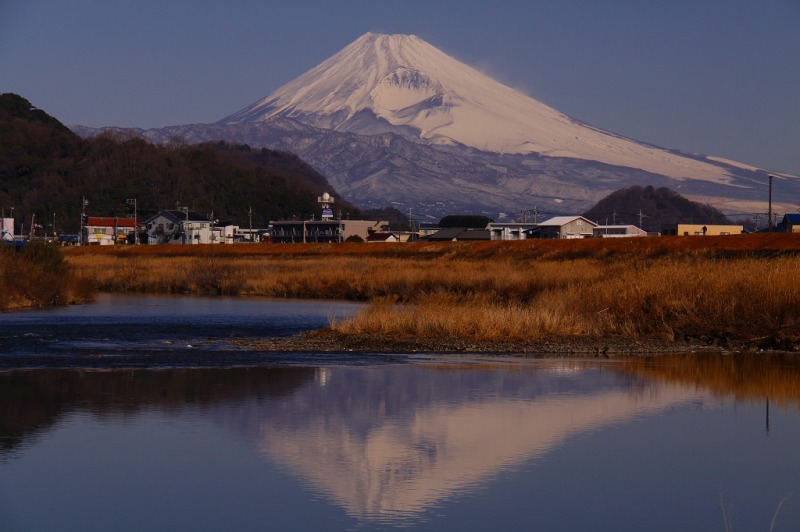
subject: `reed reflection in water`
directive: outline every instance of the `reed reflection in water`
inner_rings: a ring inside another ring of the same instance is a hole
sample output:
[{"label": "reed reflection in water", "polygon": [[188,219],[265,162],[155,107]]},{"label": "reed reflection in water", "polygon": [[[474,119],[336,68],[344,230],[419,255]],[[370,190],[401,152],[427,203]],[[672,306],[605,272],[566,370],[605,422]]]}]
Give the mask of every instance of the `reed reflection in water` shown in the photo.
[{"label": "reed reflection in water", "polygon": [[[193,494],[191,500],[175,497],[169,520],[152,511],[138,523],[166,530],[180,515],[192,515],[208,529],[236,522],[245,529],[269,526],[299,529],[329,524],[334,528],[410,526],[457,529],[483,529],[503,523],[509,528],[592,528],[600,522],[607,529],[719,529],[723,520],[718,501],[721,494],[736,510],[733,520],[736,529],[767,528],[776,503],[788,493],[800,491],[800,459],[793,450],[800,437],[797,361],[789,358],[693,356],[601,362],[447,358],[368,367],[268,368],[97,371],[43,370],[0,373],[1,420],[0,507],[13,503],[20,528],[45,517],[31,517],[37,505],[19,499],[14,483],[36,467],[26,462],[43,446],[59,441],[59,435],[124,430],[128,439],[159,438],[158,426],[209,424],[226,437],[213,437],[214,447],[190,442],[198,464],[233,464],[234,460],[259,473],[225,481],[238,503],[228,509],[234,513],[248,507],[250,527],[241,515],[226,515],[218,500],[206,500],[198,487],[219,483],[220,468],[187,470],[184,456],[159,456],[162,478],[140,479],[155,485],[164,481]],[[91,499],[104,489],[94,483],[97,456],[73,454],[52,462],[53,476],[69,466],[74,476],[72,492],[56,492],[42,479],[41,492],[56,498],[80,492],[72,513],[64,506],[51,516],[62,530],[90,525]],[[130,494],[142,493],[142,487],[131,485],[152,458],[119,454],[117,495],[102,492],[110,525],[114,515],[132,515]],[[765,439],[763,425],[756,424],[767,396],[773,397],[774,430]],[[800,525],[800,508],[790,500],[782,509],[778,523]],[[246,445],[228,447],[217,442],[232,436]],[[208,488],[208,497],[220,497],[219,490]]]}]

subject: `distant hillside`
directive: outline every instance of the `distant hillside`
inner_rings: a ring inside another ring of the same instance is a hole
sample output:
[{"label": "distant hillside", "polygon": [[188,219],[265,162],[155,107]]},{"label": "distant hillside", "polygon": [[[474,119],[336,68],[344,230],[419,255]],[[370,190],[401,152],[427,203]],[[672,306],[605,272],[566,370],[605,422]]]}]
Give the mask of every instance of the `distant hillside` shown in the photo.
[{"label": "distant hillside", "polygon": [[326,191],[337,197],[336,208],[353,217],[361,214],[348,203],[339,200],[338,195],[325,178],[294,154],[220,142],[187,146],[179,142],[156,146],[138,137],[110,133],[82,140],[57,120],[18,95],[7,93],[0,95],[0,206],[8,217],[12,206],[18,232],[21,223],[29,230],[32,217],[50,233],[54,218],[58,233],[74,233],[79,229],[82,198],[88,200],[87,215],[126,216],[133,213],[125,199],[136,198],[140,217],[180,204],[202,213],[213,213],[214,218],[230,220],[241,225],[248,225],[251,209],[253,226],[263,226],[271,219],[297,217],[304,220],[320,214],[317,197]]},{"label": "distant hillside", "polygon": [[609,194],[588,211],[584,213],[584,217],[602,224],[633,224],[641,227],[650,231],[659,231],[663,224],[685,223],[728,224],[732,222],[717,209],[709,205],[691,201],[674,191],[664,187],[657,188],[651,187],[632,186]]}]

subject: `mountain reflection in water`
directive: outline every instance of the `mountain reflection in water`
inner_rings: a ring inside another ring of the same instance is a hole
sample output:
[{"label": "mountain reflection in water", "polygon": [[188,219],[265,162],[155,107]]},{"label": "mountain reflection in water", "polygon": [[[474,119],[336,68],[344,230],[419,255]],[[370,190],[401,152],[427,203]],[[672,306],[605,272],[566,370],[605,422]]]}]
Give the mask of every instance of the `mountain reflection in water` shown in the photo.
[{"label": "mountain reflection in water", "polygon": [[[372,519],[412,516],[438,501],[470,489],[511,466],[546,452],[571,436],[700,399],[704,395],[682,386],[645,387],[620,390],[606,385],[604,373],[561,364],[552,364],[532,370],[481,372],[443,370],[432,373],[428,367],[398,367],[388,380],[384,372],[361,371],[357,369],[323,370],[326,384],[302,389],[281,401],[280,416],[266,411],[260,436],[262,449],[274,460],[285,464],[314,487],[323,491],[352,515]],[[394,389],[393,400],[384,394],[387,388]]]},{"label": "mountain reflection in water", "polygon": [[795,358],[697,355],[616,361],[534,361],[523,359],[475,359],[452,357],[395,365],[310,367],[86,371],[50,369],[0,372],[0,474],[4,463],[24,455],[26,448],[48,437],[48,431],[75,411],[106,417],[155,409],[170,417],[198,411],[225,430],[242,436],[255,450],[362,523],[408,523],[438,505],[481,490],[502,474],[558,448],[576,437],[676,409],[730,401],[760,403],[770,397],[779,408],[797,409],[800,404],[800,367]]}]

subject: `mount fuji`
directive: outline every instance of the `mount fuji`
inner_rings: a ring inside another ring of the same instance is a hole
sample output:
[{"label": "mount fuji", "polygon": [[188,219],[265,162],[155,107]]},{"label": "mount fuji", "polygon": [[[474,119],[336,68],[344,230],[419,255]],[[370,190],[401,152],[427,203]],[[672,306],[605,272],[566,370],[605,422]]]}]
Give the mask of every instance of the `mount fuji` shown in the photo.
[{"label": "mount fuji", "polygon": [[413,35],[377,35],[368,33],[313,69],[259,101],[220,121],[224,123],[258,122],[275,117],[288,117],[315,127],[366,134],[403,131],[407,136],[428,144],[443,146],[461,145],[480,150],[502,154],[538,154],[550,157],[575,158],[637,168],[677,178],[692,178],[728,182],[728,175],[722,168],[639,143],[578,122],[555,110],[474,70]]},{"label": "mount fuji", "polygon": [[[434,218],[454,211],[480,213],[501,219],[534,207],[545,212],[581,212],[612,191],[632,185],[667,186],[692,199],[714,204],[717,208],[748,212],[764,211],[769,175],[763,170],[727,160],[661,148],[608,132],[570,117],[463,64],[416,36],[367,33],[322,63],[263,98],[213,124],[181,126],[139,132],[157,142],[180,136],[189,142],[223,140],[295,152],[323,173],[339,194],[364,207],[382,207],[388,204]],[[773,173],[794,196],[800,189],[792,177]]]}]

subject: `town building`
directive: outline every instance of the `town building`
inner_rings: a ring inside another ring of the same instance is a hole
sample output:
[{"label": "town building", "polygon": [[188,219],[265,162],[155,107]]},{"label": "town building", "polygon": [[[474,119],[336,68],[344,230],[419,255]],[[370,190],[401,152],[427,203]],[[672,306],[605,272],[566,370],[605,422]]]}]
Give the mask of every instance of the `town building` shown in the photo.
[{"label": "town building", "polygon": [[538,227],[538,223],[524,222],[490,222],[486,228],[489,232],[490,240],[500,240],[504,241],[511,240],[525,240],[530,232],[534,229]]},{"label": "town building", "polygon": [[528,231],[528,236],[536,238],[563,239],[588,238],[593,236],[594,228],[599,225],[581,216],[556,216],[541,223],[534,229]]},{"label": "town building", "polygon": [[421,239],[427,241],[463,241],[490,240],[490,235],[488,230],[484,229],[460,227],[449,227],[447,228],[442,228],[438,231]]},{"label": "town building", "polygon": [[648,233],[642,229],[634,225],[625,225],[619,224],[617,225],[600,225],[593,228],[593,236],[600,238],[640,237],[648,236]]},{"label": "town building", "polygon": [[270,238],[273,243],[329,243],[342,242],[353,236],[357,236],[365,241],[371,233],[380,232],[387,232],[389,228],[389,221],[359,220],[307,220],[303,221],[290,220],[286,221],[270,221]]},{"label": "town building", "polygon": [[662,226],[662,236],[716,236],[725,235],[742,234],[744,227],[741,225],[723,225],[701,224],[672,224]]},{"label": "town building", "polygon": [[440,229],[437,223],[423,222],[417,224],[417,228],[416,232],[419,238],[421,238],[434,234],[440,230]]},{"label": "town building", "polygon": [[800,233],[800,213],[793,213],[789,214],[785,214],[781,222],[777,226],[778,231],[793,233]]},{"label": "town building", "polygon": [[84,242],[89,245],[111,245],[129,243],[133,243],[134,236],[136,227],[134,218],[122,217],[105,217],[87,216],[84,228]]},{"label": "town building", "polygon": [[10,218],[2,217],[0,220],[0,241],[11,242],[14,240],[14,219]]},{"label": "town building", "polygon": [[400,242],[400,237],[396,233],[390,232],[373,232],[366,237],[366,242],[373,243],[395,243]]},{"label": "town building", "polygon": [[219,242],[219,232],[213,231],[213,222],[206,217],[198,213],[187,210],[178,211],[164,210],[144,221],[147,233],[147,240],[149,244],[202,244]]}]

